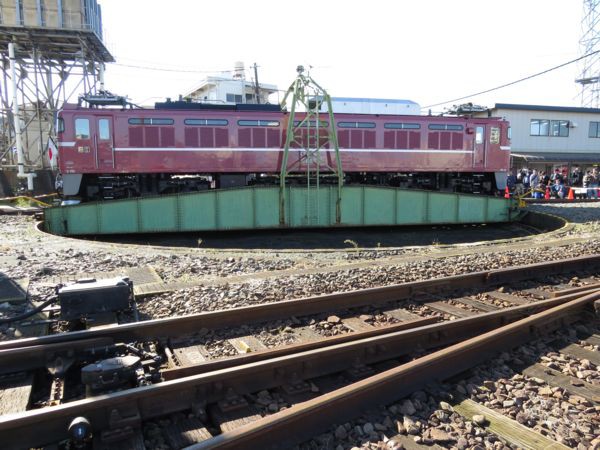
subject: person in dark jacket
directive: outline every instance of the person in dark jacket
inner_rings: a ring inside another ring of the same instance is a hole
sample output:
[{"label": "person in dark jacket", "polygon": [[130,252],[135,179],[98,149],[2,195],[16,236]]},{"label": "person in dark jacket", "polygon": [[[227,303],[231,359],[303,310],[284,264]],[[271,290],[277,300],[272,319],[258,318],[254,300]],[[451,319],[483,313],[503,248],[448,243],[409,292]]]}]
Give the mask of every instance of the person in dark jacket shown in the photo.
[{"label": "person in dark jacket", "polygon": [[563,199],[565,198],[566,189],[561,179],[555,177],[554,184],[552,187],[552,192],[555,197]]},{"label": "person in dark jacket", "polygon": [[580,170],[579,166],[576,166],[573,171],[571,177],[571,185],[574,186],[582,186],[583,176],[584,176],[582,171]]}]

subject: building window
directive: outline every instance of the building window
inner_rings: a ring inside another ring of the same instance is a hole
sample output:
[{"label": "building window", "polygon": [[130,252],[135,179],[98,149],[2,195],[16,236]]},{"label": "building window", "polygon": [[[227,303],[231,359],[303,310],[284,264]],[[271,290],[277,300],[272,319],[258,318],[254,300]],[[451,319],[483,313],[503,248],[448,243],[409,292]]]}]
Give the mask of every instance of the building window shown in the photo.
[{"label": "building window", "polygon": [[242,103],[242,95],[233,94],[227,93],[226,96],[226,101],[229,102],[238,103]]},{"label": "building window", "polygon": [[549,136],[549,131],[550,126],[549,124],[550,120],[531,119],[530,124],[530,136]]},{"label": "building window", "polygon": [[589,137],[592,138],[600,138],[600,122],[590,122],[589,125]]},{"label": "building window", "polygon": [[385,123],[383,128],[390,129],[420,129],[420,124],[412,123]]},{"label": "building window", "polygon": [[551,120],[551,136],[558,137],[569,137],[569,121],[561,120]]},{"label": "building window", "polygon": [[569,121],[563,120],[531,119],[530,124],[530,136],[535,136],[567,137],[569,136]]},{"label": "building window", "polygon": [[128,124],[135,125],[174,125],[174,119],[154,118],[132,118],[128,120]]},{"label": "building window", "polygon": [[372,122],[338,122],[337,126],[340,128],[375,128],[376,124]]},{"label": "building window", "polygon": [[185,125],[202,126],[224,126],[228,125],[228,120],[222,119],[185,119],[184,121]]},{"label": "building window", "polygon": [[21,26],[24,25],[24,13],[23,0],[16,0],[16,16],[17,14],[16,20],[16,24]]},{"label": "building window", "polygon": [[79,118],[75,120],[75,129],[76,139],[89,139],[90,137],[90,132],[89,119]]},{"label": "building window", "polygon": [[276,127],[280,126],[278,121],[266,120],[239,120],[237,125],[244,126],[266,127]]},{"label": "building window", "polygon": [[464,126],[460,125],[440,124],[431,124],[427,127],[431,130],[439,130],[458,131],[462,131]]},{"label": "building window", "polygon": [[98,123],[99,133],[99,139],[102,140],[110,140],[110,132],[109,119],[99,119]]}]

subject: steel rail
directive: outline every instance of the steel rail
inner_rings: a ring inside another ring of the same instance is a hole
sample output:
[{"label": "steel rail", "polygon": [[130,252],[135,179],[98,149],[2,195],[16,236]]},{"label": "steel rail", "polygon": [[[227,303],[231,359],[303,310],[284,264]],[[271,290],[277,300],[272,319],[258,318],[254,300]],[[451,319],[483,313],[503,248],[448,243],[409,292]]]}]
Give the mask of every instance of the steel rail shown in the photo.
[{"label": "steel rail", "polygon": [[[292,344],[231,357],[205,361],[197,364],[163,370],[161,374],[165,381],[227,368],[287,355],[325,347],[347,342],[355,341],[374,336],[388,334],[405,329],[415,328],[439,321],[434,318],[424,318],[383,327],[379,327],[373,330],[349,333],[342,335],[328,337],[315,341]],[[600,284],[591,285],[589,289],[566,293],[552,298],[569,301],[600,290]]]},{"label": "steel rail", "polygon": [[221,449],[242,449],[251,448],[272,449],[287,448],[326,430],[336,423],[342,423],[357,416],[366,409],[394,402],[432,382],[440,382],[488,360],[500,352],[508,350],[566,325],[569,316],[579,313],[600,297],[600,293],[593,293],[560,305],[422,357],[407,363],[328,393],[285,410],[186,448],[186,450]]},{"label": "steel rail", "polygon": [[52,335],[0,342],[0,353],[5,350],[58,343],[68,343],[91,338],[111,338],[115,342],[157,339],[192,333],[202,328],[212,330],[287,318],[293,315],[300,316],[369,305],[378,305],[410,298],[416,294],[450,292],[458,289],[473,288],[481,288],[528,279],[533,279],[545,276],[600,268],[600,255],[592,255],[535,264],[483,271],[419,281],[297,299],[274,302],[176,317],[165,318]]},{"label": "steel rail", "polygon": [[[455,320],[443,322],[412,329],[275,358],[156,384],[90,398],[47,408],[8,415],[0,416],[0,434],[4,448],[34,447],[66,439],[68,423],[75,417],[84,416],[91,422],[94,432],[117,428],[123,424],[138,425],[144,420],[183,410],[200,408],[222,399],[230,389],[241,395],[279,386],[298,380],[310,379],[349,369],[358,364],[371,364],[404,356],[418,349],[426,350],[452,344],[502,326],[511,321],[568,302],[572,297],[565,296]],[[582,306],[600,298],[600,291],[576,300]],[[538,327],[529,328],[531,333],[542,328]]]},{"label": "steel rail", "polygon": [[[418,293],[432,293],[449,292],[463,288],[480,288],[556,274],[600,267],[600,256],[584,256],[561,261],[555,261],[473,273],[427,280],[325,295],[249,306],[233,309],[221,310],[178,317],[159,319],[39,337],[0,342],[0,374],[44,367],[53,356],[72,351],[75,342],[101,338],[108,340],[105,346],[112,343],[162,339],[196,332],[200,329],[218,329],[290,317],[321,313],[327,311],[370,305],[378,305],[409,298]],[[573,292],[589,289],[589,287],[576,288]]]},{"label": "steel rail", "polygon": [[242,365],[306,351],[363,339],[420,327],[438,322],[437,318],[427,317],[375,328],[370,330],[349,333],[327,337],[313,341],[284,345],[273,348],[238,355],[231,357],[205,361],[197,364],[161,370],[162,379],[166,381],[184,377]]}]

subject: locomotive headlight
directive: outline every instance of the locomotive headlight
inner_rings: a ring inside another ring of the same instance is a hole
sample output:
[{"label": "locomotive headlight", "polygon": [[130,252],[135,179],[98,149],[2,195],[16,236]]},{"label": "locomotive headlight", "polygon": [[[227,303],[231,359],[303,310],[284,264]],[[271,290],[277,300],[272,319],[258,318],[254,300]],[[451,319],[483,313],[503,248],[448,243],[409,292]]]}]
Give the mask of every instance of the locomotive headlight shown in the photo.
[{"label": "locomotive headlight", "polygon": [[92,430],[90,422],[84,417],[77,417],[71,422],[68,428],[68,432],[72,442],[76,448],[81,448],[85,446],[90,440],[92,436]]}]

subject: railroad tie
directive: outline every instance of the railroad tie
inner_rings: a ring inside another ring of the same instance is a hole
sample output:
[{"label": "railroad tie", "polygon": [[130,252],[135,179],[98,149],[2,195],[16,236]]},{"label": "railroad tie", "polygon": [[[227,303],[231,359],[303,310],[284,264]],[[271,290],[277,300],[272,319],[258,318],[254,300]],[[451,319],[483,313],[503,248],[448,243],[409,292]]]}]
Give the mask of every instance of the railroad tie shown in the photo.
[{"label": "railroad tie", "polygon": [[526,449],[534,449],[544,450],[549,449],[556,450],[569,448],[537,432],[498,412],[484,406],[470,399],[464,399],[453,405],[453,410],[468,420],[472,420],[475,415],[483,415],[488,422],[483,426],[491,432],[502,438],[511,444]]}]

